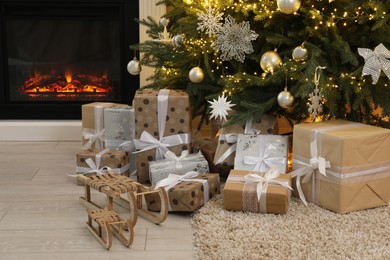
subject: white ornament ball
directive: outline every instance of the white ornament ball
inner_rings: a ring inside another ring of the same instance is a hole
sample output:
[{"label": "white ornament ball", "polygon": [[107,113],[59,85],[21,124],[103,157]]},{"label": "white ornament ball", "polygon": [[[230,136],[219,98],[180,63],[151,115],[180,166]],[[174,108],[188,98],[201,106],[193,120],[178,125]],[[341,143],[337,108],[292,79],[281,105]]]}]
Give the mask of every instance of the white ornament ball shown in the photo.
[{"label": "white ornament ball", "polygon": [[189,73],[189,79],[194,83],[200,83],[204,78],[204,74],[203,70],[199,67],[195,67],[191,69]]},{"label": "white ornament ball", "polygon": [[166,18],[164,17],[160,19],[160,25],[164,26],[164,27],[168,25],[169,20]]},{"label": "white ornament ball", "polygon": [[307,59],[308,53],[307,49],[302,46],[297,46],[293,51],[292,56],[295,61],[305,61]]},{"label": "white ornament ball", "polygon": [[277,5],[280,11],[286,14],[292,14],[298,10],[300,8],[301,2],[300,0],[277,0]]},{"label": "white ornament ball", "polygon": [[136,59],[138,58],[135,58],[129,62],[127,66],[127,68],[128,72],[132,75],[139,75],[139,72],[140,74],[142,68],[141,67],[140,62]]},{"label": "white ornament ball", "polygon": [[173,46],[178,47],[180,47],[181,46],[183,42],[183,38],[182,35],[178,34],[179,35],[175,35],[172,39],[172,42]]},{"label": "white ornament ball", "polygon": [[263,70],[268,73],[272,73],[277,69],[279,68],[282,63],[282,61],[280,57],[277,52],[273,51],[268,51],[263,54],[260,60],[260,65]]},{"label": "white ornament ball", "polygon": [[277,101],[280,106],[284,108],[287,108],[292,106],[294,101],[294,97],[288,90],[284,90],[280,92],[277,97]]}]

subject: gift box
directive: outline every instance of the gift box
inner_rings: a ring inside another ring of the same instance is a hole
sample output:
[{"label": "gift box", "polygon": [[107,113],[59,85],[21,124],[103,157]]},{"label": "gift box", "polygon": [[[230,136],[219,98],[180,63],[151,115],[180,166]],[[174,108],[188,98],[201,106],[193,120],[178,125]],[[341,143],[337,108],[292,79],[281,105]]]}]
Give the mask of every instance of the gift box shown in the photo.
[{"label": "gift box", "polygon": [[250,171],[240,170],[232,170],[230,173],[223,190],[223,203],[226,210],[262,213],[284,214],[288,212],[291,192],[291,179],[289,174],[281,174],[276,170],[265,173],[254,173]]},{"label": "gift box", "polygon": [[121,150],[126,150],[132,152],[135,147],[133,141],[135,134],[135,125],[134,108],[130,106],[115,106],[104,109],[104,115],[105,137],[105,148],[108,148],[112,150],[120,149]]},{"label": "gift box", "polygon": [[124,104],[120,104],[105,102],[95,102],[82,105],[82,139],[83,149],[104,149],[104,109],[109,108],[115,106],[128,106]]},{"label": "gift box", "polygon": [[225,127],[220,128],[220,133],[217,148],[215,153],[214,162],[215,165],[221,164],[225,166],[233,166],[234,164],[235,155],[237,144],[237,140],[238,134],[251,134],[255,133],[268,134],[273,134],[276,120],[274,116],[270,115],[263,115],[259,123],[252,123],[251,119],[242,125],[236,124]]},{"label": "gift box", "polygon": [[127,176],[129,176],[129,166],[130,168],[129,159],[129,152],[124,150],[94,149],[88,149],[77,153],[76,158],[76,163],[77,165],[76,170],[77,174],[83,174],[87,175],[92,174],[103,174],[109,171]]},{"label": "gift box", "polygon": [[154,186],[158,182],[163,179],[167,178],[169,174],[183,175],[190,171],[194,171],[200,173],[209,173],[209,166],[207,161],[201,152],[193,154],[189,154],[187,149],[186,151],[183,151],[181,156],[176,156],[173,152],[169,151],[165,154],[165,159],[149,162],[149,172],[151,183]]},{"label": "gift box", "polygon": [[387,205],[390,199],[390,130],[363,124],[341,120],[331,120],[323,122],[298,124],[294,126],[293,139],[293,168],[292,177],[297,177],[296,181],[302,186],[302,191],[297,184],[297,190],[303,192],[303,200],[308,200],[320,206],[338,213],[344,213]]},{"label": "gift box", "polygon": [[[199,174],[195,172],[189,172],[183,176],[172,174],[165,179],[159,182],[157,185],[162,184],[168,184],[166,185],[162,185],[167,191],[169,202],[168,207],[169,211],[186,212],[192,212],[198,209],[205,204],[208,200],[221,192],[220,181],[219,175],[213,173],[203,174]],[[146,205],[148,209],[154,211],[160,211],[161,207],[160,200],[156,194],[149,194],[145,196]]]},{"label": "gift box", "polygon": [[237,149],[234,164],[234,170],[244,170],[260,172],[265,172],[273,168],[278,169],[280,173],[286,173],[288,164],[288,136],[276,135],[267,135],[257,134],[251,135],[239,134],[238,136]]},{"label": "gift box", "polygon": [[152,161],[163,159],[163,155],[169,150],[173,152],[177,155],[181,154],[183,150],[190,150],[191,138],[191,119],[192,117],[189,96],[185,91],[161,89],[163,90],[138,90],[135,95],[133,104],[135,111],[136,133],[135,143],[137,150],[137,178],[139,183],[149,183],[149,167],[148,163]]}]

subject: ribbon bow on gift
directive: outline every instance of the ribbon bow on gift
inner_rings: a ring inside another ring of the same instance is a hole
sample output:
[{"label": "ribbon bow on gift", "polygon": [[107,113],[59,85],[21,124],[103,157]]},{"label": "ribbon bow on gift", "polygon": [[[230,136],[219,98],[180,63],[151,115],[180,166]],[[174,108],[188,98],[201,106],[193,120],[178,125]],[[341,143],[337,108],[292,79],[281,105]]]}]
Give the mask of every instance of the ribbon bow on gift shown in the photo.
[{"label": "ribbon bow on gift", "polygon": [[[219,141],[225,141],[231,146],[213,163],[218,164],[220,164],[221,163],[228,158],[231,154],[235,152],[237,148],[238,134],[236,133],[229,133],[225,134],[221,134],[219,138]],[[253,122],[253,118],[252,120],[251,118],[247,120],[245,125],[244,134],[260,134],[261,131],[256,129],[252,128]]]},{"label": "ribbon bow on gift", "polygon": [[285,158],[283,159],[280,158],[280,155],[275,155],[275,150],[276,152],[277,148],[274,144],[271,143],[267,145],[267,147],[261,152],[260,156],[252,156],[248,155],[244,156],[243,160],[244,164],[250,165],[254,165],[254,167],[251,171],[258,172],[264,172],[272,168],[281,163],[285,164]]},{"label": "ribbon bow on gift", "polygon": [[288,182],[281,180],[276,179],[279,177],[280,173],[277,169],[270,169],[270,170],[266,172],[263,176],[253,173],[248,174],[244,176],[245,182],[246,183],[257,183],[256,192],[258,201],[260,201],[262,194],[266,192],[269,184],[279,185],[289,189],[292,190],[292,189],[288,183]]},{"label": "ribbon bow on gift", "polygon": [[156,149],[156,160],[163,159],[163,155],[168,151],[168,147],[176,146],[182,144],[189,144],[191,141],[191,134],[177,134],[164,137],[164,133],[166,122],[167,113],[168,107],[168,102],[169,90],[161,89],[159,92],[157,99],[158,99],[157,105],[158,117],[158,127],[159,139],[156,138],[149,133],[145,131],[143,131],[139,140],[135,139],[134,141],[136,148],[141,149],[135,153],[139,153],[147,150]]},{"label": "ribbon bow on gift", "polygon": [[88,165],[91,168],[88,170],[83,171],[85,172],[81,172],[85,175],[86,175],[90,173],[96,173],[97,175],[101,175],[106,174],[108,171],[113,170],[110,167],[106,166],[99,168],[100,167],[101,159],[102,155],[109,151],[109,149],[105,149],[100,152],[96,154],[95,159],[96,163],[90,158],[86,159],[85,161]]},{"label": "ribbon bow on gift", "polygon": [[181,161],[185,158],[189,156],[189,152],[188,150],[184,150],[179,157],[174,153],[171,151],[167,151],[164,155],[165,158],[169,160],[177,162],[176,163],[176,168],[179,169],[183,167]]},{"label": "ribbon bow on gift", "polygon": [[390,58],[390,51],[381,43],[373,51],[369,49],[365,48],[358,48],[358,52],[364,59],[366,63],[365,64],[362,71],[363,75],[371,75],[373,80],[373,84],[376,84],[378,82],[382,69],[387,76],[390,80],[390,61],[386,59]]}]

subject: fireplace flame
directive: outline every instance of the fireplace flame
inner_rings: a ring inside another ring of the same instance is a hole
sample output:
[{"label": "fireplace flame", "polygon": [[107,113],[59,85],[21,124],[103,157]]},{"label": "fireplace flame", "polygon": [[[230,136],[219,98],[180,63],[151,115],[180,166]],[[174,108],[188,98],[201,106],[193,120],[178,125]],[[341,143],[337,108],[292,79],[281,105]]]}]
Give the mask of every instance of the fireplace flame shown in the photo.
[{"label": "fireplace flame", "polygon": [[66,80],[67,83],[71,83],[72,81],[72,73],[70,72],[65,72],[64,76]]}]

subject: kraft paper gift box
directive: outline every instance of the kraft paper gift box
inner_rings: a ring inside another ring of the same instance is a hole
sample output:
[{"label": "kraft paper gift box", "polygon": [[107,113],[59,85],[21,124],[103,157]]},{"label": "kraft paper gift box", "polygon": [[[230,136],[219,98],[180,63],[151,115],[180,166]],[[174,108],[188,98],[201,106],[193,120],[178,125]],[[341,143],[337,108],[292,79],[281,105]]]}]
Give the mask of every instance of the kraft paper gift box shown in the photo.
[{"label": "kraft paper gift box", "polygon": [[251,134],[255,133],[268,134],[273,134],[276,120],[275,116],[269,115],[263,115],[260,122],[256,123],[252,123],[249,119],[244,125],[236,124],[225,127],[220,128],[217,148],[215,153],[214,162],[215,165],[221,164],[225,166],[233,166],[234,164],[235,153],[237,144],[237,140],[238,134]]},{"label": "kraft paper gift box", "polygon": [[288,164],[288,136],[276,135],[267,135],[257,134],[251,135],[239,134],[238,137],[237,148],[234,165],[234,170],[244,170],[260,172],[265,172],[273,168],[278,169],[280,173],[286,173]]},{"label": "kraft paper gift box", "polygon": [[[169,211],[186,212],[191,212],[195,211],[204,205],[208,200],[216,195],[221,193],[221,187],[219,175],[214,173],[203,174],[199,174],[195,172],[189,172],[183,176],[172,174],[158,183],[155,187],[158,188],[160,184],[166,189],[169,201],[168,207]],[[149,194],[145,196],[146,205],[148,209],[154,211],[160,211],[161,207],[160,200],[157,195]]]},{"label": "kraft paper gift box", "polygon": [[105,102],[95,102],[82,105],[82,139],[83,149],[104,149],[104,109],[109,108],[115,106],[128,106],[124,104],[120,104]]},{"label": "kraft paper gift box", "polygon": [[[272,172],[262,173],[255,173],[250,171],[240,170],[231,170],[231,171],[223,189],[223,202],[225,210],[261,213],[284,214],[288,212],[290,200],[291,188],[291,178],[289,174],[281,174],[276,170]],[[258,185],[261,185],[261,189],[258,189]],[[269,177],[265,175],[269,173]]]},{"label": "kraft paper gift box", "polygon": [[163,90],[144,90],[138,90],[135,95],[133,103],[135,111],[136,135],[135,143],[137,151],[137,180],[141,183],[150,183],[149,176],[149,162],[162,159],[165,153],[169,150],[179,156],[183,150],[191,150],[191,121],[192,117],[189,96],[185,91],[161,89]]},{"label": "kraft paper gift box", "polygon": [[76,158],[76,163],[77,165],[76,170],[77,174],[83,174],[87,175],[92,174],[103,174],[108,171],[127,176],[129,176],[129,170],[130,166],[129,161],[129,152],[124,150],[94,149],[88,149],[77,153]]},{"label": "kraft paper gift box", "polygon": [[293,169],[292,176],[298,178],[293,183],[298,182],[302,188],[304,196],[303,200],[307,199],[315,204],[338,213],[344,213],[387,205],[390,199],[390,130],[373,126],[341,120],[331,120],[323,122],[298,124],[294,126],[293,139]]},{"label": "kraft paper gift box", "polygon": [[182,152],[181,156],[176,156],[173,152],[169,151],[165,154],[165,159],[149,162],[149,172],[151,183],[154,186],[158,182],[163,179],[167,178],[169,174],[183,175],[190,171],[194,171],[200,173],[209,173],[209,166],[207,161],[201,152],[193,154],[189,154],[187,150]]}]

